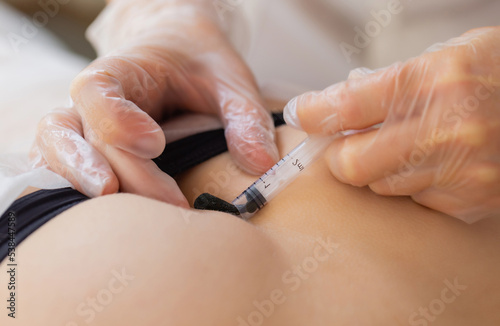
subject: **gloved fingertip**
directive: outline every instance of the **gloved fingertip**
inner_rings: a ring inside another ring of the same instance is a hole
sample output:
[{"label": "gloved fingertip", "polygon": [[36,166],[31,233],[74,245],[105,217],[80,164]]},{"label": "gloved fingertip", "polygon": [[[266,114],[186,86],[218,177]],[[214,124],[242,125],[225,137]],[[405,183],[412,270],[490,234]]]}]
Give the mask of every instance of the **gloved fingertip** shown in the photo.
[{"label": "gloved fingertip", "polygon": [[162,201],[170,204],[176,206],[184,208],[190,208],[189,203],[187,199],[177,185],[173,186],[172,185],[168,185],[166,189],[165,188],[161,191],[163,192],[158,199]]},{"label": "gloved fingertip", "polygon": [[186,197],[184,196],[181,197],[183,198],[179,198],[174,205],[184,208],[189,209],[190,207],[189,203]]},{"label": "gloved fingertip", "polygon": [[119,184],[118,179],[114,176],[107,178],[104,180],[103,181],[104,184],[101,193],[98,195],[108,195],[113,194],[118,192],[119,188]]},{"label": "gloved fingertip", "polygon": [[86,195],[92,198],[104,195],[112,194],[118,192],[119,186],[118,180],[115,175],[111,172],[101,171],[78,171],[75,173],[73,173],[74,178],[78,181],[79,185],[78,190],[82,191]]},{"label": "gloved fingertip", "polygon": [[264,145],[256,144],[246,144],[238,148],[239,155],[234,156],[236,162],[242,170],[250,174],[255,174],[253,175],[261,174],[265,172],[271,168],[279,159],[279,153],[276,144],[272,142]]},{"label": "gloved fingertip", "polygon": [[273,142],[269,142],[271,143],[267,143],[264,147],[264,158],[262,161],[262,165],[258,165],[259,169],[257,172],[265,172],[275,164],[280,158],[278,149],[275,143]]},{"label": "gloved fingertip", "polygon": [[298,99],[300,97],[296,97],[289,102],[288,102],[284,109],[283,114],[284,119],[288,126],[301,130],[303,130],[302,129],[299,118],[297,113]]},{"label": "gloved fingertip", "polygon": [[269,145],[268,152],[269,155],[273,164],[277,162],[280,158],[280,156],[279,151],[277,146],[274,142]]},{"label": "gloved fingertip", "polygon": [[279,153],[275,141],[275,128],[271,117],[268,112],[262,109],[258,111],[248,112],[244,115],[235,116],[229,122],[225,129],[225,134],[229,151],[236,164],[245,172],[256,175],[265,172],[277,162],[279,158]]},{"label": "gloved fingertip", "polygon": [[134,169],[139,169],[135,175],[132,175],[130,180],[126,181],[123,191],[133,193],[155,199],[178,207],[189,208],[189,203],[174,179],[170,176],[159,169],[153,161],[141,162],[141,158],[138,163],[134,162]]}]

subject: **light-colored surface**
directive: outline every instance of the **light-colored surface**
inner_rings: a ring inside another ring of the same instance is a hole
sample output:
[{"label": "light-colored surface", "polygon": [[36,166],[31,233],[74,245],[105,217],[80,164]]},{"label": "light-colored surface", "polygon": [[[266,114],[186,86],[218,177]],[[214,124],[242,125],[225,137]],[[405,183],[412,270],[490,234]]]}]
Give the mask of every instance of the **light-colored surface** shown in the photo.
[{"label": "light-colored surface", "polygon": [[[58,11],[64,15],[68,15],[75,19],[86,24],[90,23],[105,5],[106,1],[104,0],[56,0],[59,5],[59,10]],[[48,0],[43,1],[37,0],[2,0],[5,2],[17,8],[22,11],[29,13],[33,13],[44,9],[39,3],[45,3],[47,8],[48,7],[54,6],[52,1]]]},{"label": "light-colored surface", "polygon": [[69,104],[69,85],[76,74],[87,65],[88,61],[67,51],[62,43],[41,28],[29,29],[30,33],[26,33],[28,24],[26,23],[30,17],[22,15],[0,2],[0,66],[0,113],[2,117],[0,121],[0,153],[27,152],[34,138],[36,127],[40,119],[51,109]]},{"label": "light-colored surface", "polygon": [[85,39],[84,34],[86,29],[99,13],[105,5],[105,0],[8,0],[0,0],[10,5],[24,13],[30,18],[37,16],[38,19],[45,19],[41,16],[45,13],[50,17],[44,27],[48,29],[64,42],[66,46],[76,53],[92,59],[96,56],[89,42]]},{"label": "light-colored surface", "polygon": [[[26,34],[26,21],[29,17],[21,15],[0,1],[0,35],[5,36],[0,38],[0,112],[1,116],[0,123],[0,209],[2,213],[14,199],[28,186],[56,188],[70,186],[66,180],[45,169],[30,170],[30,166],[27,161],[27,154],[34,139],[38,121],[51,109],[69,104],[68,88],[75,75],[88,64],[86,60],[68,52],[58,40],[42,29],[33,29],[30,34]],[[15,39],[20,41],[16,47]]]},{"label": "light-colored surface", "polygon": [[[402,0],[273,0],[244,1],[231,12],[226,12],[224,17],[230,18],[237,11],[245,12],[249,24],[245,32],[232,37],[238,40],[247,39],[248,43],[241,51],[255,74],[260,85],[279,91],[284,87],[296,93],[301,90],[322,89],[332,84],[346,79],[350,70],[358,66],[365,66],[372,69],[387,66],[397,61],[403,61],[420,54],[428,47],[438,42],[444,42],[474,28],[488,26],[495,26],[499,24],[500,1],[492,0],[422,0],[416,1]],[[341,41],[354,46],[355,28],[365,30],[366,26],[375,22],[372,12],[388,11],[389,5],[394,3],[398,4],[402,12],[390,15],[387,24],[371,37],[368,46],[359,49],[361,53],[352,55],[352,62],[348,62],[340,49]]]}]

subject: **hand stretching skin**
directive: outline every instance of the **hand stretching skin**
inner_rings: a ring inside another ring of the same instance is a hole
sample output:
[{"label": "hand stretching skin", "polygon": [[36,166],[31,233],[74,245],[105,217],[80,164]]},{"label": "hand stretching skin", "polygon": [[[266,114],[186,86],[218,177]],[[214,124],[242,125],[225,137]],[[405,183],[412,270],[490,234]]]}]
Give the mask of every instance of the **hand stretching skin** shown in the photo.
[{"label": "hand stretching skin", "polygon": [[354,70],[347,81],[331,86],[323,91],[304,94],[292,100],[285,109],[285,117],[288,123],[311,133],[331,134],[341,130],[363,129],[384,122],[380,129],[373,129],[345,137],[334,142],[326,153],[326,158],[333,174],[341,181],[357,186],[369,185],[372,190],[381,195],[408,195],[421,204],[471,223],[482,218],[500,215],[500,27],[473,30],[446,43],[433,46],[420,56],[371,73],[364,69]]},{"label": "hand stretching skin", "polygon": [[187,202],[173,179],[161,172],[150,160],[163,152],[166,139],[158,123],[180,109],[216,115],[224,122],[229,150],[241,167],[248,172],[261,173],[268,169],[279,157],[274,141],[274,129],[271,118],[265,109],[252,73],[228,42],[216,17],[212,1],[198,0],[121,0],[111,2],[89,30],[89,38],[101,56],[75,78],[71,88],[71,94],[74,104],[73,108],[50,113],[41,123],[32,156],[37,165],[46,165],[72,182],[77,189],[90,196],[113,193],[119,189],[187,207]]}]

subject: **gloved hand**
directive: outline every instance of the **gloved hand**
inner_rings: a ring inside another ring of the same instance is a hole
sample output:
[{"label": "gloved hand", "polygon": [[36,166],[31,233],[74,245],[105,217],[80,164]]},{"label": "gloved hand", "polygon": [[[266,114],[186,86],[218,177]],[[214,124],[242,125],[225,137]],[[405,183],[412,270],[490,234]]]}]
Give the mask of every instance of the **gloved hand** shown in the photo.
[{"label": "gloved hand", "polygon": [[37,165],[46,165],[72,182],[77,189],[91,196],[116,192],[119,187],[122,191],[136,193],[186,207],[187,202],[174,181],[159,170],[151,160],[161,154],[165,146],[165,137],[157,122],[165,119],[179,110],[188,110],[216,115],[221,119],[225,127],[229,151],[244,170],[253,173],[263,173],[279,159],[274,139],[274,127],[269,114],[265,109],[252,73],[228,42],[217,19],[212,2],[204,0],[119,0],[110,4],[90,29],[89,36],[100,57],[75,78],[71,88],[71,96],[75,105],[71,109],[50,114],[41,122],[32,156]]},{"label": "gloved hand", "polygon": [[500,215],[500,27],[473,30],[460,37],[432,47],[423,55],[374,72],[361,69],[353,71],[347,81],[336,84],[320,92],[307,93],[292,100],[285,109],[285,118],[288,124],[302,129],[309,133],[332,134],[342,130],[363,129],[384,122],[379,129],[373,128],[360,133],[340,138],[331,145],[326,154],[326,159],[333,174],[342,182],[357,186],[368,185],[375,192],[382,195],[408,195],[421,204],[471,223],[485,217]]}]

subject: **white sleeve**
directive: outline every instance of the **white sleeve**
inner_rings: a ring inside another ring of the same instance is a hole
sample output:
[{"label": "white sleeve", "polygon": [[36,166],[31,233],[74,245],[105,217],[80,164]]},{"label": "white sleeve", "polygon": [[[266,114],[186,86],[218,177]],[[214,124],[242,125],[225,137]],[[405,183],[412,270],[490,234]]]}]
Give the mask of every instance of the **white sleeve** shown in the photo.
[{"label": "white sleeve", "polygon": [[285,100],[309,90],[321,89],[346,78],[350,70],[356,66],[345,61],[336,42],[332,38],[331,33],[318,23],[313,15],[305,14],[303,10],[303,2],[292,0],[253,0],[243,2],[231,10],[226,11],[224,19],[229,19],[228,32],[232,42],[251,68],[264,95]]},{"label": "white sleeve", "polygon": [[[420,54],[433,43],[446,41],[461,34],[470,29],[484,26],[499,25],[500,1],[482,0],[421,0],[417,1],[405,0],[271,0],[215,0],[225,4],[234,3],[225,12],[225,16],[230,22],[229,32],[232,40],[253,71],[264,94],[274,95],[285,99],[307,90],[322,89],[332,84],[346,79],[350,70],[359,66],[365,66],[373,69],[383,67],[398,61],[403,61]],[[400,13],[391,15],[390,22],[382,25],[370,39],[367,47],[358,47],[356,53],[349,56],[348,60],[341,48],[341,44],[349,44],[355,46],[356,29],[363,31],[380,23],[373,12],[387,11],[391,4],[398,3],[402,9]]]}]

